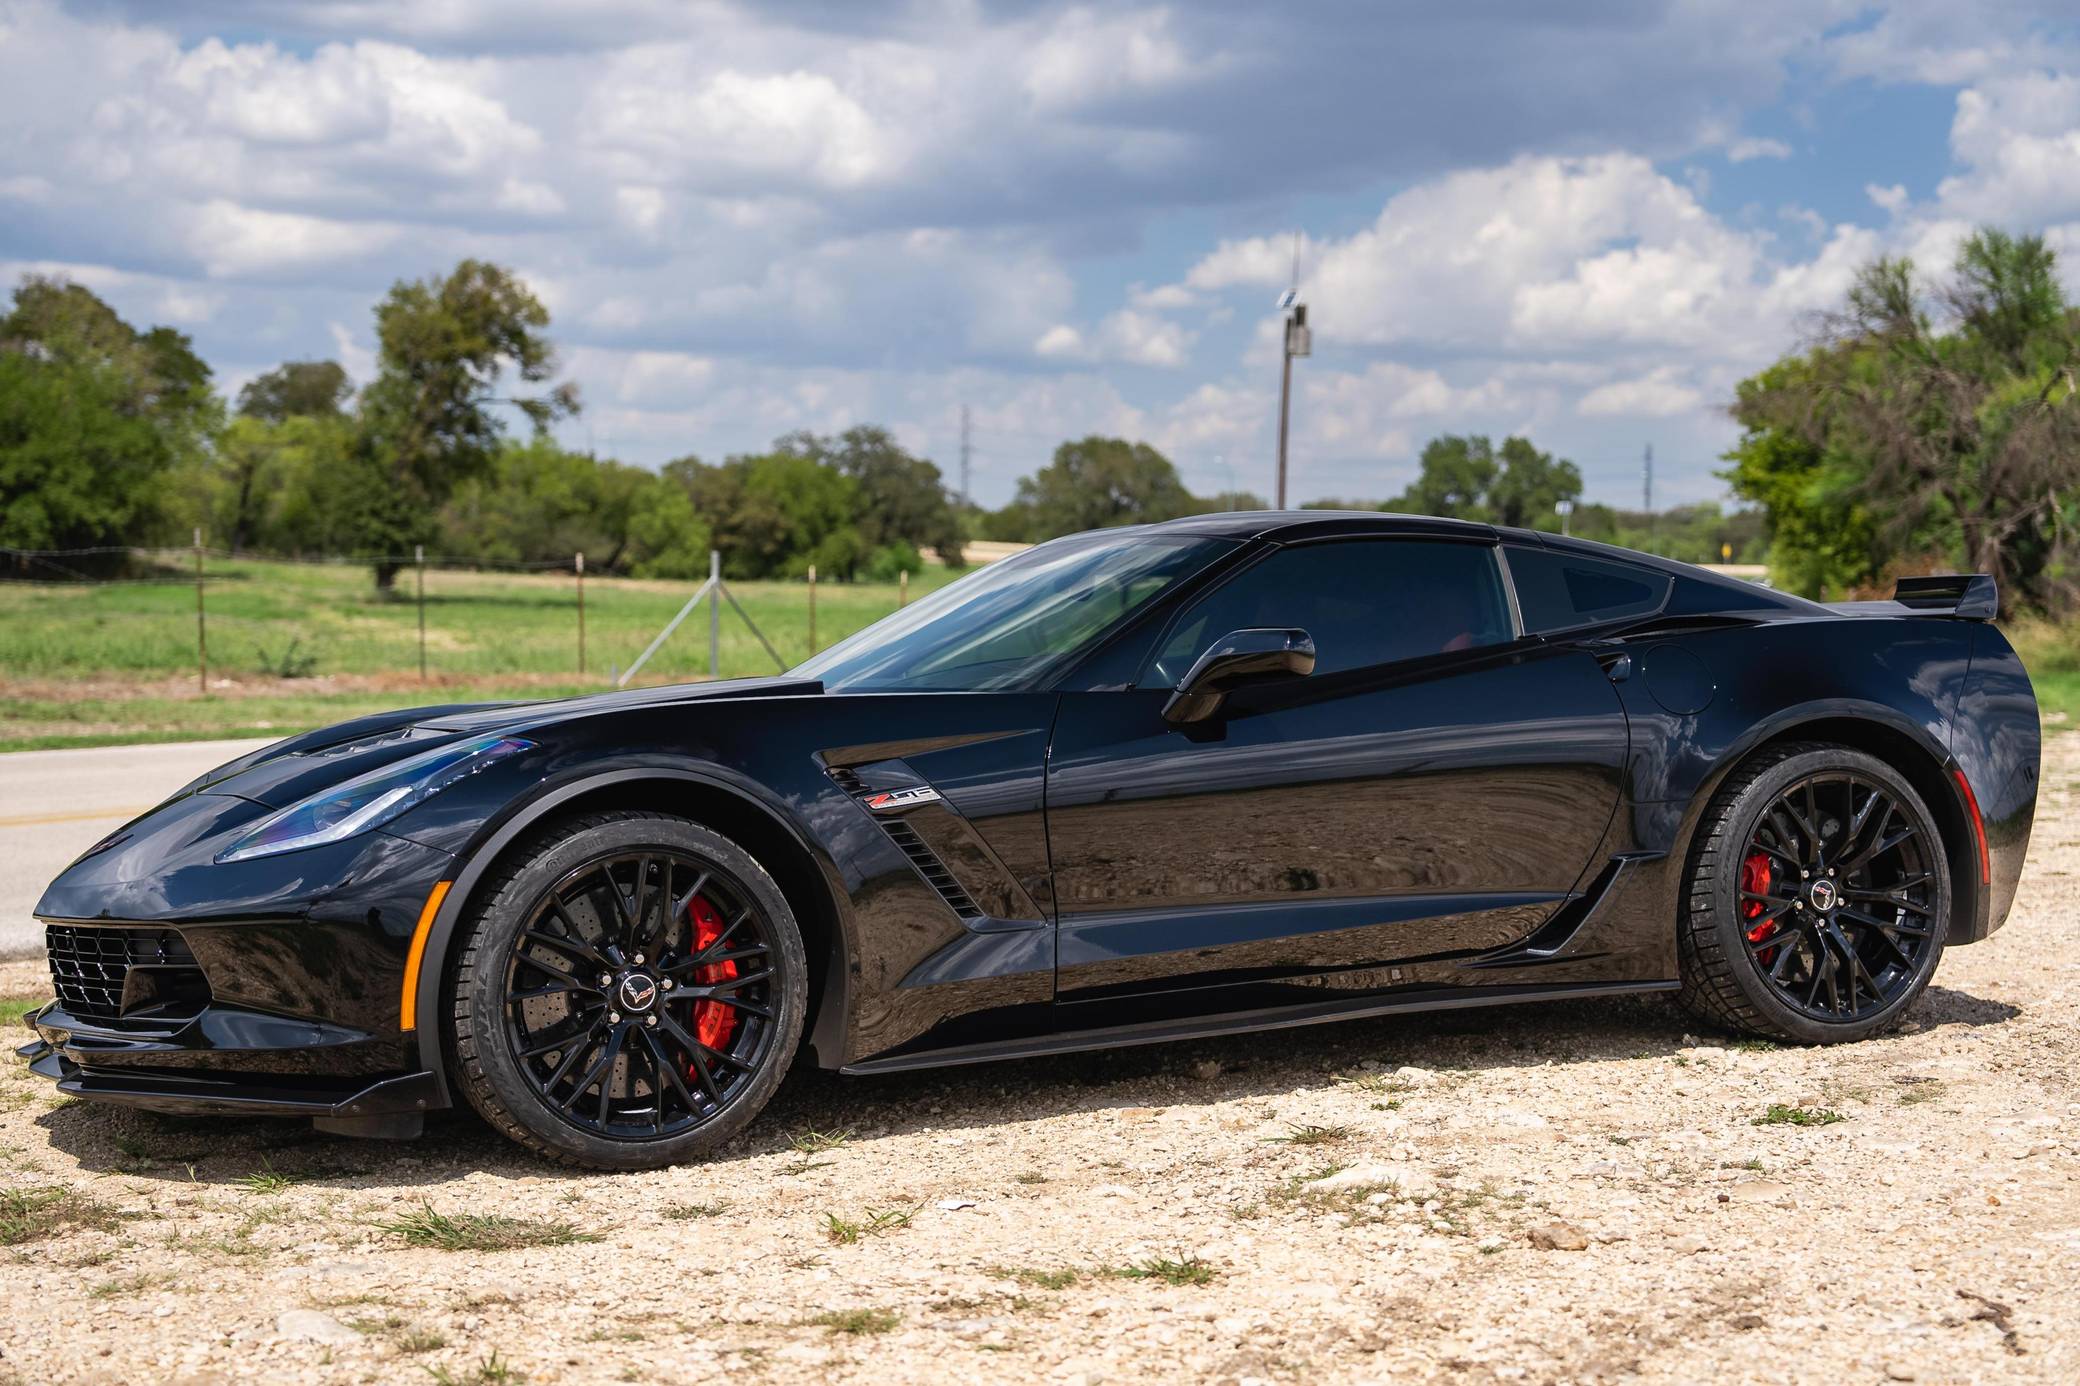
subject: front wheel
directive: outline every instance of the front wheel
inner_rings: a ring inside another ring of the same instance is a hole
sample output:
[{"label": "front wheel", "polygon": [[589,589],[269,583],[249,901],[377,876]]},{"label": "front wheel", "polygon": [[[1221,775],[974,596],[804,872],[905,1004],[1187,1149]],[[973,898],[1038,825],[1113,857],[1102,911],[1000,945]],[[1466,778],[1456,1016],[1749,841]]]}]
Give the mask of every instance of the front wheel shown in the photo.
[{"label": "front wheel", "polygon": [[1782,747],[1742,767],[1708,804],[1689,862],[1685,914],[1679,934],[1683,1002],[1706,1021],[1781,1040],[1822,1044],[1860,1039],[1895,1024],[1933,976],[1948,928],[1952,897],[1944,844],[1925,803],[1905,778],[1873,756],[1843,747],[1808,743]]},{"label": "front wheel", "polygon": [[460,1085],[471,1104],[500,1131],[537,1152],[568,1163],[615,1169],[654,1168],[705,1156],[740,1132],[767,1103],[788,1067],[803,1028],[807,989],[805,953],[796,921],[774,880],[743,848],[700,824],[657,813],[630,811],[589,815],[549,829],[510,855],[510,864],[486,884],[465,935],[451,996]]}]

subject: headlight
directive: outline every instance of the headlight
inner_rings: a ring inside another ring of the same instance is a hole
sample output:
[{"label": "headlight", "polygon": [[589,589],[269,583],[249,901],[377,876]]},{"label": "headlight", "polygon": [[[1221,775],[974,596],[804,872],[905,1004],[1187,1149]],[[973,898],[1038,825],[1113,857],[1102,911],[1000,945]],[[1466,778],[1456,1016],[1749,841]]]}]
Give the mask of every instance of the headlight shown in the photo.
[{"label": "headlight", "polygon": [[533,748],[534,743],[523,739],[494,735],[467,739],[391,764],[316,795],[270,816],[216,858],[220,864],[336,842],[382,825],[455,783],[511,755]]}]

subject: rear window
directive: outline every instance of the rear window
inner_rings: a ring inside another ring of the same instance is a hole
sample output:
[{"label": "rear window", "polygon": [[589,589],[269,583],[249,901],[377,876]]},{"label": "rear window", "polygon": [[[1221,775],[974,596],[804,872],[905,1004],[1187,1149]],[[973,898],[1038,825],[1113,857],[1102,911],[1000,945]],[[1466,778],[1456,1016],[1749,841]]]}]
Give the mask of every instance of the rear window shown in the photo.
[{"label": "rear window", "polygon": [[1526,633],[1544,633],[1658,612],[1666,598],[1673,580],[1664,574],[1624,563],[1552,551],[1511,546],[1507,550],[1507,559]]}]

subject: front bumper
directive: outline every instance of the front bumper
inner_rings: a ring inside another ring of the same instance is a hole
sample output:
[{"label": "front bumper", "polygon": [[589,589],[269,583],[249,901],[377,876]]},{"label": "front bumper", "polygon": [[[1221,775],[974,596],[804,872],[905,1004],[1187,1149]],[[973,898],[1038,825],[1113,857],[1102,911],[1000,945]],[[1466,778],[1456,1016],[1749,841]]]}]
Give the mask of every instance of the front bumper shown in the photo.
[{"label": "front bumper", "polygon": [[304,1118],[344,1125],[402,1116],[417,1117],[439,1104],[441,1088],[434,1073],[422,1071],[372,1081],[302,1078],[294,1081],[272,1076],[139,1068],[109,1069],[82,1065],[41,1038],[17,1050],[34,1074],[54,1080],[59,1091],[68,1096],[174,1114],[226,1114]]}]

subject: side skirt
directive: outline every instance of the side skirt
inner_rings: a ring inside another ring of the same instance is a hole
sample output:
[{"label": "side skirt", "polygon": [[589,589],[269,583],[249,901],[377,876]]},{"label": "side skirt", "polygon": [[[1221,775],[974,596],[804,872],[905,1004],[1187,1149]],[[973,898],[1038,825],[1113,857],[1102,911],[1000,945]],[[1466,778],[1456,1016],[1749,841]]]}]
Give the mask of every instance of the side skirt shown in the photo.
[{"label": "side skirt", "polygon": [[847,1064],[839,1071],[851,1075],[868,1075],[1167,1042],[1231,1034],[1281,1029],[1360,1018],[1513,1003],[1570,1000],[1677,990],[1678,980],[1640,982],[1592,983],[1556,986],[1517,986],[1433,988],[1392,997],[1379,996],[1104,1028],[893,1055]]}]

